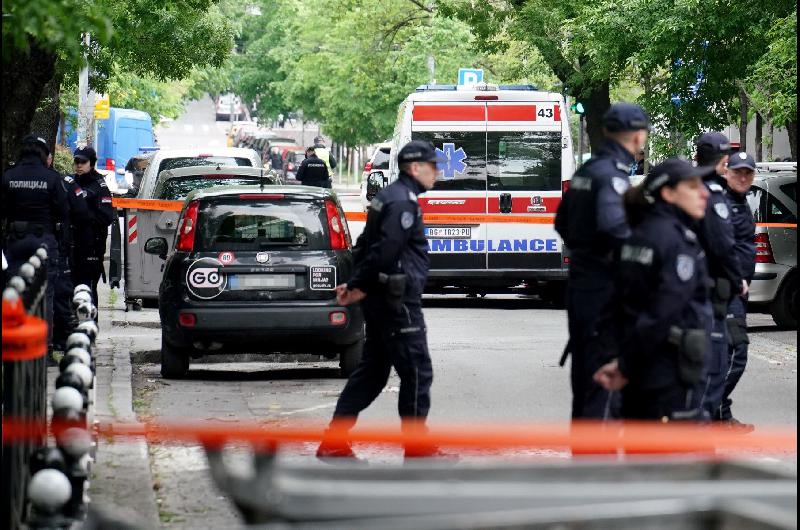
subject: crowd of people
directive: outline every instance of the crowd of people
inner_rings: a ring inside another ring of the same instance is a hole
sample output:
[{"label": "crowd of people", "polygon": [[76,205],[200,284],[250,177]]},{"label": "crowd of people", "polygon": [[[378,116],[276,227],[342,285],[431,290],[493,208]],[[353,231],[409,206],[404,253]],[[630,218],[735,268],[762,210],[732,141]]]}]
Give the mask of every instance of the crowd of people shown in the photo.
[{"label": "crowd of people", "polygon": [[4,253],[10,271],[15,271],[43,244],[48,252],[47,314],[50,351],[63,351],[67,335],[74,327],[74,315],[70,306],[75,285],[86,284],[91,290],[94,305],[99,307],[97,289],[100,278],[104,276],[104,259],[108,229],[114,219],[111,194],[103,177],[96,169],[97,156],[93,147],[82,147],[75,150],[73,158],[74,173],[63,176],[53,169],[53,157],[46,141],[34,135],[28,135],[23,139],[18,163],[2,175],[2,220],[4,228]]}]

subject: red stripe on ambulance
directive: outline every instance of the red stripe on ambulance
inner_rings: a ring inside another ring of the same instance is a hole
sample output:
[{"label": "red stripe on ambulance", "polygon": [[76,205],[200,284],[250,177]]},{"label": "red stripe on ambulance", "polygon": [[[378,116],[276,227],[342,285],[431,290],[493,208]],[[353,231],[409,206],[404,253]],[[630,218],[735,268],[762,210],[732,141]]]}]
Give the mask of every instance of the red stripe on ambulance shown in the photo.
[{"label": "red stripe on ambulance", "polygon": [[501,121],[505,122],[514,121],[536,121],[536,105],[490,105],[488,108],[488,121]]},{"label": "red stripe on ambulance", "polygon": [[[552,214],[556,213],[561,199],[558,197],[541,197],[537,202],[532,202],[532,198],[527,196],[514,196],[512,200],[512,209],[510,213],[547,213]],[[488,199],[488,213],[500,213],[499,197],[490,197]],[[535,211],[537,206],[544,206],[544,211]]]},{"label": "red stripe on ambulance", "polygon": [[484,197],[438,197],[420,197],[419,202],[424,213],[486,213],[486,201]]},{"label": "red stripe on ambulance", "polygon": [[486,121],[486,105],[416,105],[413,109],[412,117],[413,121],[430,121],[434,122],[449,121]]}]

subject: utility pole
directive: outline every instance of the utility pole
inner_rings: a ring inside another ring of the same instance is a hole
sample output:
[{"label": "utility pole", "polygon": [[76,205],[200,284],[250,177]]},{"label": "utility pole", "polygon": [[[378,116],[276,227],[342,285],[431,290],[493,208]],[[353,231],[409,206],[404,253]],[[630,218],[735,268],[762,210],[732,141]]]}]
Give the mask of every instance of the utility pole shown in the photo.
[{"label": "utility pole", "polygon": [[[93,136],[92,132],[93,102],[89,92],[89,68],[87,55],[84,52],[84,62],[83,67],[79,73],[79,92],[77,138],[77,145],[82,147],[90,144]],[[84,33],[82,37],[85,48],[87,51],[90,44],[90,33]]]},{"label": "utility pole", "polygon": [[436,84],[435,75],[435,59],[433,55],[429,55],[427,59],[427,64],[429,72],[429,84]]},{"label": "utility pole", "polygon": [[583,162],[584,148],[584,115],[580,113],[579,126],[579,138],[578,167],[582,166]]}]

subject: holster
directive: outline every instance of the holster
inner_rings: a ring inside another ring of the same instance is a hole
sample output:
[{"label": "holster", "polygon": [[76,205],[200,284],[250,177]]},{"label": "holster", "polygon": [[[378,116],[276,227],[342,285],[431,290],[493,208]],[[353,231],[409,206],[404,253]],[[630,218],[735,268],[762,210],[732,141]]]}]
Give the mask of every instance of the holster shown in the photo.
[{"label": "holster", "polygon": [[749,337],[747,333],[746,320],[740,317],[730,316],[726,318],[726,324],[728,332],[728,342],[730,347],[737,347],[744,344],[749,344]]},{"label": "holster", "polygon": [[728,306],[733,295],[731,282],[726,278],[716,278],[711,298],[714,316],[717,320],[722,320],[726,318]]},{"label": "holster", "polygon": [[675,326],[670,328],[668,342],[678,348],[678,361],[679,377],[682,383],[688,387],[692,387],[701,381],[708,340],[708,336],[706,330],[702,329],[682,329]]},{"label": "holster", "polygon": [[406,275],[401,273],[397,274],[391,274],[379,273],[378,280],[383,287],[384,298],[389,308],[397,313],[401,310],[406,283]]}]

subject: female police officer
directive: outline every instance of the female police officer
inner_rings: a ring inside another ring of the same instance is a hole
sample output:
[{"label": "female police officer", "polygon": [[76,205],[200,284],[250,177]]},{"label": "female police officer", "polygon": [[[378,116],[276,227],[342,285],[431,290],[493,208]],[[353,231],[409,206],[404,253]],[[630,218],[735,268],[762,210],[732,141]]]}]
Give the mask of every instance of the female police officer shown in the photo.
[{"label": "female police officer", "polygon": [[601,367],[594,375],[595,381],[608,390],[622,390],[622,414],[625,418],[648,419],[703,419],[700,389],[709,337],[709,281],[703,250],[692,228],[705,215],[708,192],[701,179],[710,168],[692,166],[688,161],[670,159],[653,168],[641,186],[626,193],[626,208],[633,235],[620,249],[617,261],[618,299],[607,331],[613,336],[617,358]]}]

